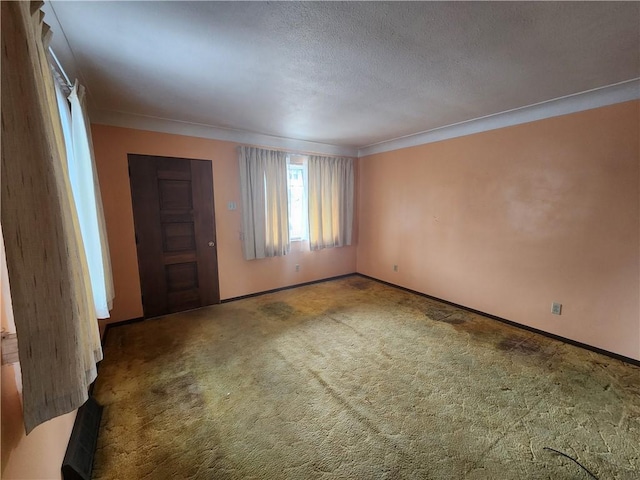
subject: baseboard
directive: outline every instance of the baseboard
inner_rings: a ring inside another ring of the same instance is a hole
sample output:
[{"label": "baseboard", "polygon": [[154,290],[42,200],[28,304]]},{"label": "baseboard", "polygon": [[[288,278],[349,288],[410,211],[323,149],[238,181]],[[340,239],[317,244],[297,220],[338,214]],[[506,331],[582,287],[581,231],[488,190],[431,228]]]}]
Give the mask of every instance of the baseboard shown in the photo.
[{"label": "baseboard", "polygon": [[[356,272],[317,280],[249,294],[222,300],[221,303],[227,303],[286,290],[354,276],[359,276],[365,278],[396,288],[453,306],[460,309],[484,316],[491,319],[528,331],[535,333],[569,344],[625,362],[636,366],[640,366],[640,360],[638,360],[564,337],[533,327],[477,310],[440,298],[370,276]],[[102,337],[102,344],[104,345],[110,328],[116,327],[139,322],[145,320],[144,316],[136,318],[110,323],[105,326],[105,330]]]},{"label": "baseboard", "polygon": [[421,296],[444,303],[469,312],[481,315],[488,318],[525,330],[575,346],[597,353],[640,367],[640,360],[638,360],[580,342],[539,329],[474,309],[427,294],[366,275],[358,272],[356,275],[396,288]]},{"label": "baseboard", "polygon": [[226,303],[264,295],[305,286],[326,282],[354,276],[360,274],[352,273],[336,276],[312,281],[301,283],[269,290],[254,293],[222,300],[221,303]]},{"label": "baseboard", "polygon": [[136,318],[130,319],[114,322],[108,323],[105,325],[105,329],[102,335],[101,343],[104,348],[107,339],[108,333],[111,328],[125,325],[140,322],[146,319],[143,317],[138,317]]},{"label": "baseboard", "polygon": [[[358,275],[356,272],[347,274],[325,278],[307,282],[286,286],[264,291],[257,292],[245,295],[221,300],[220,303],[227,303],[277,292],[281,291],[329,281],[350,277],[351,276]],[[142,317],[138,317],[130,319],[108,323],[105,325],[105,329],[102,335],[101,342],[104,347],[108,336],[109,329],[139,322],[146,320],[148,318]]]}]

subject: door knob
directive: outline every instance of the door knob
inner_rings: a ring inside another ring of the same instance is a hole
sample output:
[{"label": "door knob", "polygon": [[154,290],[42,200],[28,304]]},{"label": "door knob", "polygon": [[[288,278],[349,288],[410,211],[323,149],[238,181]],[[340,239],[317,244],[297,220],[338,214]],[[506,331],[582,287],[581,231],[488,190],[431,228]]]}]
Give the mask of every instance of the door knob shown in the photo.
[{"label": "door knob", "polygon": [[209,247],[213,247],[215,246],[215,242],[211,241],[209,241],[208,244]]}]

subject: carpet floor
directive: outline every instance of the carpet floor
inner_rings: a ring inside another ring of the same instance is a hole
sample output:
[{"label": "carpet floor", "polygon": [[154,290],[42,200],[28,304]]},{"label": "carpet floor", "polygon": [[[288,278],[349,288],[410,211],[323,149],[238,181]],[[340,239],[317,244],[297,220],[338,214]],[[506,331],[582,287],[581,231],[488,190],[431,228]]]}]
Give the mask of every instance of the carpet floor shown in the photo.
[{"label": "carpet floor", "polygon": [[554,448],[576,459],[600,479],[640,479],[640,368],[358,276],[353,276],[136,323],[110,329],[94,393],[104,410],[93,473],[94,479],[410,479],[593,479],[577,463],[544,447]]}]

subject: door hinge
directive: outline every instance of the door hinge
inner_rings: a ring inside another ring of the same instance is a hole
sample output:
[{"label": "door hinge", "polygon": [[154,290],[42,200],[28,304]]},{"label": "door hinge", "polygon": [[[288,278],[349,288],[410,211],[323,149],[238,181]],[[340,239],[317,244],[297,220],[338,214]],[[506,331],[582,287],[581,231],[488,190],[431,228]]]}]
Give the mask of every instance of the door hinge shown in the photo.
[{"label": "door hinge", "polygon": [[141,295],[141,302],[144,306],[144,295]]}]

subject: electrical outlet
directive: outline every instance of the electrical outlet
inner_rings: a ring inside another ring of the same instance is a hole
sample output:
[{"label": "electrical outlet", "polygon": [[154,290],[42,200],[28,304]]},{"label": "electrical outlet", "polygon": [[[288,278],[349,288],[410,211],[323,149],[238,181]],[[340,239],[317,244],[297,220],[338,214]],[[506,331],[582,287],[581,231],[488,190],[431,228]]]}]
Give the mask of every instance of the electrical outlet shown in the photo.
[{"label": "electrical outlet", "polygon": [[562,304],[561,303],[553,302],[552,305],[551,309],[551,313],[555,315],[561,315],[562,308]]},{"label": "electrical outlet", "polygon": [[393,265],[393,270],[394,272],[398,272],[399,270],[399,269],[398,265]]},{"label": "electrical outlet", "polygon": [[297,264],[295,266],[295,271],[298,272],[300,271],[300,266],[301,265]]}]

